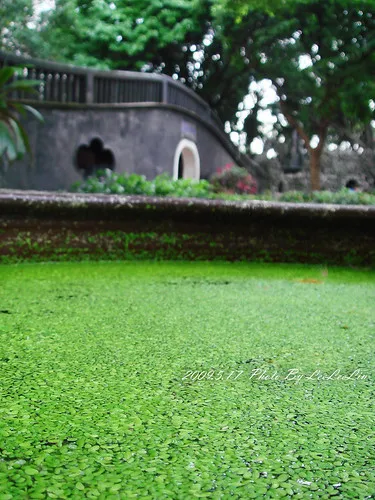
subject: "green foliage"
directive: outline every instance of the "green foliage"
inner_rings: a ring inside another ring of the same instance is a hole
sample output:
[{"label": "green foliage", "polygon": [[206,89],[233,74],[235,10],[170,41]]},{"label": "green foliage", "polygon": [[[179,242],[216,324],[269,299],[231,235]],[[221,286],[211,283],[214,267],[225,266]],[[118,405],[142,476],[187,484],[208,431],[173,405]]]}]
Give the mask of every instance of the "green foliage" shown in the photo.
[{"label": "green foliage", "polygon": [[245,168],[239,167],[232,164],[226,164],[223,168],[219,168],[215,174],[211,178],[211,183],[213,184],[215,192],[223,192],[241,194],[255,194],[257,191],[257,185],[255,180]]},{"label": "green foliage", "polygon": [[162,174],[158,176],[152,181],[148,181],[145,176],[136,174],[117,174],[108,169],[97,172],[82,183],[75,184],[72,189],[79,192],[94,193],[146,195],[149,196],[169,196],[207,198],[212,191],[212,187],[208,181],[204,180],[197,181],[188,179],[182,179],[174,180],[167,174]]},{"label": "green foliage", "polygon": [[[324,2],[292,0],[273,5],[271,13],[268,7],[262,8],[257,1],[223,2],[218,12],[219,35],[231,48],[241,41],[242,69],[258,81],[264,79],[270,79],[279,96],[277,115],[279,133],[285,134],[285,118],[289,126],[297,130],[311,156],[315,150],[315,162],[311,161],[313,190],[319,188],[320,155],[327,137],[337,141],[348,140],[353,143],[359,142],[359,132],[365,128],[375,116],[375,111],[369,104],[375,93],[374,75],[375,71],[375,4],[371,1],[360,2],[356,1],[346,2],[335,0]],[[315,134],[319,140],[318,147],[312,148],[309,141]],[[314,179],[313,169],[318,172]]]},{"label": "green foliage", "polygon": [[25,49],[25,42],[27,47],[30,40],[34,35],[34,31],[28,27],[28,23],[32,20],[33,12],[33,4],[32,0],[1,0],[0,5],[0,49],[12,52]]},{"label": "green foliage", "polygon": [[79,0],[57,0],[55,8],[49,14],[44,25],[40,26],[40,36],[45,44],[45,48],[53,58],[79,64],[117,69],[156,70],[168,73],[179,71],[187,75],[186,61],[193,60],[191,51],[183,49],[182,45],[186,43],[187,49],[194,44],[202,42],[209,16],[209,1],[187,0],[170,0],[166,1],[152,0],[132,0],[125,2],[114,2],[102,0],[95,0],[91,2],[83,2]]},{"label": "green foliage", "polygon": [[345,205],[375,205],[375,194],[366,193],[364,192],[354,191],[344,188],[337,192],[323,191],[315,191],[311,193],[306,193],[295,191],[287,192],[280,195],[279,200],[285,202],[304,203],[308,202],[313,203],[323,203]]},{"label": "green foliage", "polygon": [[216,193],[210,197],[212,198],[230,201],[242,201],[244,202],[253,200],[270,201],[275,201],[295,203],[319,203],[345,205],[375,205],[375,193],[355,192],[345,188],[344,188],[337,192],[325,191],[315,191],[306,193],[301,191],[291,191],[280,194],[274,194],[270,192],[266,192],[261,194],[251,195],[246,195],[234,194],[226,192],[222,193]]},{"label": "green foliage", "polygon": [[280,195],[267,192],[260,194],[256,194],[256,183],[254,179],[245,169],[228,164],[211,178],[211,182],[204,180],[197,181],[189,179],[182,179],[174,180],[166,173],[159,175],[153,181],[148,181],[144,176],[136,174],[117,174],[108,169],[98,172],[83,182],[78,182],[72,186],[72,191],[86,193],[99,193],[129,195],[186,197],[217,199],[232,201],[248,201],[253,200],[276,201],[299,203],[323,203],[336,204],[375,205],[375,194],[356,191],[344,188],[338,192],[322,191],[315,191],[311,193],[306,193],[299,191],[286,192]]},{"label": "green foliage", "polygon": [[[373,395],[375,366],[373,338],[375,277],[372,272],[303,266],[208,263],[120,263],[99,262],[93,263],[0,266],[1,340],[0,367],[1,384],[0,405],[1,426],[0,495],[3,499],[44,498],[70,499],[192,498],[370,498],[375,490],[375,436],[373,422]],[[331,375],[337,369],[346,377],[358,369],[368,378],[363,380],[313,379],[285,380],[289,370],[297,369],[301,375]],[[278,373],[278,380],[251,376],[259,368],[268,376]]]},{"label": "green foliage", "polygon": [[17,71],[15,68],[5,67],[0,70],[0,160],[3,156],[10,162],[23,157],[26,152],[31,152],[28,138],[19,118],[29,112],[38,119],[42,121],[43,119],[40,113],[35,109],[28,105],[20,103],[17,99],[11,98],[14,93],[21,92],[24,94],[35,92],[35,86],[39,84],[39,81],[33,80],[16,80]]}]

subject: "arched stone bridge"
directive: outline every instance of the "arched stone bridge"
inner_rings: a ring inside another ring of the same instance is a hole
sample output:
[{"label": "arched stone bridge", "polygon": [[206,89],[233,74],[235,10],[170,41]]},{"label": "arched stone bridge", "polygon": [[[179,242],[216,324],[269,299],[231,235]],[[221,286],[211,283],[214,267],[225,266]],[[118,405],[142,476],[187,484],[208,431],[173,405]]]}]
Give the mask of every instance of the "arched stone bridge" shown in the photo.
[{"label": "arched stone bridge", "polygon": [[[22,68],[23,78],[40,80],[37,97],[27,101],[40,111],[46,120],[43,124],[30,117],[24,121],[34,155],[30,166],[27,158],[12,165],[0,174],[0,187],[28,189],[67,189],[75,182],[88,175],[97,168],[108,167],[120,172],[135,172],[152,178],[165,171],[175,178],[208,178],[217,168],[229,163],[243,164],[244,159],[230,141],[221,122],[206,103],[192,91],[180,83],[164,75],[122,71],[101,71],[15,56],[0,52],[0,66],[10,65]],[[26,95],[16,96],[26,101]]]}]

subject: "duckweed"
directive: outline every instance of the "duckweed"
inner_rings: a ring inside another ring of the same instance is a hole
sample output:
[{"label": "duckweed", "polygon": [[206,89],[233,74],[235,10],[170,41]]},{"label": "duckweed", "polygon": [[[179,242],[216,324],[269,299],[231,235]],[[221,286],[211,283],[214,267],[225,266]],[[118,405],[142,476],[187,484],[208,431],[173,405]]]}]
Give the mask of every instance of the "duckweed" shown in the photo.
[{"label": "duckweed", "polygon": [[371,498],[375,490],[374,372],[375,296],[375,272],[357,270],[286,265],[204,262],[88,262],[0,265],[0,454],[0,500],[27,498],[169,499],[332,498]]}]

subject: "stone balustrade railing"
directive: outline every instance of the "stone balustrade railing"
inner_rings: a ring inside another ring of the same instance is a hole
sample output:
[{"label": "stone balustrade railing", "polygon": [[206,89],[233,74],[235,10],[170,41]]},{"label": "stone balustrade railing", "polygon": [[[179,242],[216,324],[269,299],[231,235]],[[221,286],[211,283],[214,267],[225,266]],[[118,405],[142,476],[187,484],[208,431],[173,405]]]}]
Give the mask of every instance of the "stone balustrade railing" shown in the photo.
[{"label": "stone balustrade railing", "polygon": [[[6,66],[15,66],[21,69],[17,78],[34,79],[40,80],[40,84],[37,89],[38,93],[33,100],[46,103],[83,104],[113,104],[136,103],[156,103],[167,104],[182,108],[195,113],[212,124],[223,130],[223,125],[217,116],[211,109],[208,104],[191,90],[179,82],[165,75],[126,71],[106,71],[74,66],[8,54],[0,51],[0,67]],[[30,98],[20,93],[14,97],[21,98]]]}]

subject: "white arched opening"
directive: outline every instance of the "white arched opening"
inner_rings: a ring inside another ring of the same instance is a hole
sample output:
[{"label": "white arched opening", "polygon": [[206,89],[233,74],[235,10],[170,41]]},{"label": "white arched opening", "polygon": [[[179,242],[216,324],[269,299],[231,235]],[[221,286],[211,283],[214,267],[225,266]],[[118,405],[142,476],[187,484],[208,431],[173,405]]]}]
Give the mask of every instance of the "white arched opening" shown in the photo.
[{"label": "white arched opening", "polygon": [[174,157],[173,174],[173,179],[183,178],[184,179],[191,179],[200,180],[200,162],[199,153],[197,147],[195,143],[187,139],[182,139],[178,145],[176,149]]}]

